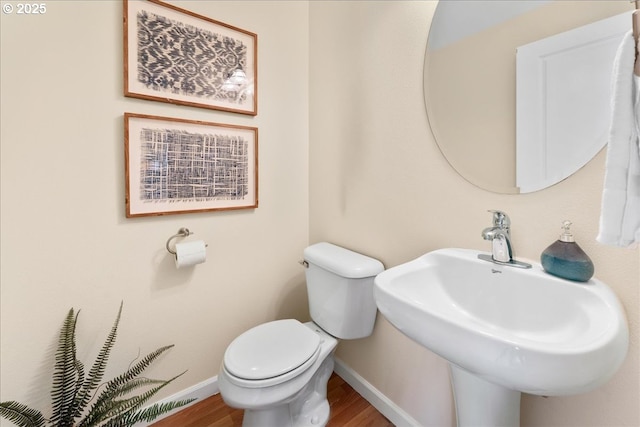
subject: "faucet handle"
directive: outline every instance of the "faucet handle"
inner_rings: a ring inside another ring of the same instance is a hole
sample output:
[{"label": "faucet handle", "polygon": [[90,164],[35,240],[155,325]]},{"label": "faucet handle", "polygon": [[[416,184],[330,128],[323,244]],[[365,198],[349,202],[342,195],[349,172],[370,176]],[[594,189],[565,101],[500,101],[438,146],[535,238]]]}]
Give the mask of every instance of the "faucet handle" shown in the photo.
[{"label": "faucet handle", "polygon": [[510,226],[510,219],[507,214],[501,211],[497,210],[489,210],[487,211],[493,214],[493,226],[496,227],[504,228],[508,229]]}]

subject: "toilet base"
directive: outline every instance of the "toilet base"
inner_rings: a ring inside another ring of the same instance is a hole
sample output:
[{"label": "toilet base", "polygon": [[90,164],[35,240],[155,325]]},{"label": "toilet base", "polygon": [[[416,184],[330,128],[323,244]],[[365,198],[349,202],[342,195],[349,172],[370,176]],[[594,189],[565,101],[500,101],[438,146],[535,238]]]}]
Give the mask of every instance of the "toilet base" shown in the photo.
[{"label": "toilet base", "polygon": [[330,408],[327,398],[327,387],[328,381],[333,371],[334,363],[333,354],[328,355],[309,382],[291,402],[273,407],[262,409],[245,409],[242,427],[324,427],[328,422],[330,414]]}]

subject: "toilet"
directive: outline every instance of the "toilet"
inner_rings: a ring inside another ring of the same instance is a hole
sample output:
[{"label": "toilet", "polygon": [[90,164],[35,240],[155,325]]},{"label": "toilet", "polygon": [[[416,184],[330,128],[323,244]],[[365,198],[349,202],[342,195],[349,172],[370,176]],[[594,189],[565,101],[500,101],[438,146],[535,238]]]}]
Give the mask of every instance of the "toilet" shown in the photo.
[{"label": "toilet", "polygon": [[327,384],[334,367],[333,355],[339,339],[357,339],[372,335],[377,309],[373,294],[374,277],[385,269],[382,263],[375,259],[323,241],[308,247],[304,250],[304,262],[311,322],[302,323],[294,319],[277,320],[259,325],[245,332],[232,341],[226,350],[218,377],[219,390],[223,399],[229,406],[244,409],[243,427],[281,427],[324,426],[328,423],[330,410],[327,398]]}]

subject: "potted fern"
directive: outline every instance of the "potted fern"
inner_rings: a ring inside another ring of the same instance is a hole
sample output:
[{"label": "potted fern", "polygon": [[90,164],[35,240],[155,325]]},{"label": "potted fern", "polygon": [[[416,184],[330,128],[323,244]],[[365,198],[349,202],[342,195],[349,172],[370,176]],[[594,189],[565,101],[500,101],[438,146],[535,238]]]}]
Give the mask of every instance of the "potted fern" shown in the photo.
[{"label": "potted fern", "polygon": [[[74,313],[74,308],[70,309],[61,328],[56,352],[51,395],[52,401],[52,415],[46,419],[41,412],[18,402],[10,401],[0,403],[0,416],[11,421],[20,427],[128,427],[143,421],[150,421],[165,413],[189,403],[196,399],[190,399],[152,405],[143,409],[144,404],[161,389],[185,373],[184,372],[168,380],[156,380],[140,377],[140,374],[162,354],[174,345],[164,346],[150,353],[130,367],[127,371],[103,384],[102,379],[104,375],[111,349],[114,346],[122,310],[122,303],[110,332],[87,376],[83,365],[76,357],[76,342],[75,331],[79,313]],[[137,389],[140,394],[133,394]]]}]

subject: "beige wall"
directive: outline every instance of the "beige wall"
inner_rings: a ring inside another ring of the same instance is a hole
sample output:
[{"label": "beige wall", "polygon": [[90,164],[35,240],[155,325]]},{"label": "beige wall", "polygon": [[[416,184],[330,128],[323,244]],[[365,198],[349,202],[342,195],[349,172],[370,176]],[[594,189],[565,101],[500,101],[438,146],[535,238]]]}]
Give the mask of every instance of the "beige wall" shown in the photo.
[{"label": "beige wall", "polygon": [[[502,209],[512,217],[514,246],[518,256],[537,260],[541,251],[557,238],[561,220],[571,218],[576,238],[595,263],[597,276],[613,288],[627,310],[631,335],[630,353],[618,374],[602,388],[581,396],[545,398],[527,395],[523,397],[522,424],[526,426],[639,426],[640,377],[638,338],[640,268],[638,251],[606,247],[595,243],[605,160],[603,153],[568,180],[546,190],[528,195],[499,195],[481,190],[461,178],[446,162],[435,143],[427,121],[422,96],[423,54],[435,2],[311,2],[310,169],[310,241],[328,240],[379,258],[388,268],[435,249],[445,247],[464,247],[487,250],[489,245],[480,238],[480,231],[491,222],[487,209]],[[372,338],[339,344],[338,356],[422,424],[437,427],[455,425],[447,367],[443,360],[405,338],[380,316]]]},{"label": "beige wall", "polygon": [[[487,209],[500,208],[511,214],[515,246],[521,256],[535,259],[556,236],[561,219],[572,218],[576,237],[596,263],[596,274],[615,290],[627,308],[632,338],[631,351],[620,373],[605,387],[583,396],[545,399],[526,395],[523,406],[523,425],[604,426],[639,426],[638,308],[639,252],[595,245],[604,160],[602,155],[569,180],[543,192],[522,196],[502,196],[479,190],[458,176],[442,157],[429,130],[422,98],[422,67],[428,27],[436,2],[261,2],[180,2],[180,6],[259,33],[259,114],[257,118],[123,98],[121,70],[121,2],[115,1],[49,1],[46,17],[1,16],[1,117],[0,400],[17,399],[41,408],[47,405],[51,355],[62,318],[70,306],[83,309],[78,331],[80,357],[91,361],[110,327],[121,299],[126,305],[110,373],[119,373],[136,355],[169,343],[177,344],[151,373],[159,378],[190,369],[163,397],[215,375],[226,345],[244,329],[266,320],[290,316],[305,320],[307,314],[303,275],[296,262],[308,241],[328,240],[376,256],[389,268],[436,248],[454,246],[487,249],[479,234],[490,219]],[[260,207],[254,211],[197,214],[125,220],[122,113],[127,111],[258,126],[260,130]],[[423,425],[450,426],[454,421],[446,363],[401,335],[380,317],[372,338],[339,344],[339,356]],[[208,242],[208,262],[190,271],[176,270],[164,248],[165,240],[183,225]]]},{"label": "beige wall", "polygon": [[[0,400],[19,400],[44,409],[48,401],[52,355],[58,330],[70,306],[81,310],[78,334],[79,357],[88,364],[92,362],[114,319],[121,299],[125,302],[120,331],[111,360],[111,375],[122,372],[136,356],[173,342],[176,346],[154,366],[153,375],[166,379],[188,368],[188,372],[161,395],[169,395],[216,375],[227,344],[249,326],[280,317],[306,318],[307,314],[303,270],[297,262],[308,239],[308,2],[227,2],[179,1],[182,7],[259,34],[259,113],[257,117],[123,98],[122,67],[122,1],[50,1],[45,16],[2,15],[1,22],[1,263]],[[152,218],[125,219],[124,197],[123,115],[126,111],[259,127],[260,207],[255,210],[176,215]],[[166,240],[184,225],[208,243],[207,262],[190,270],[177,270],[165,247]]]}]

